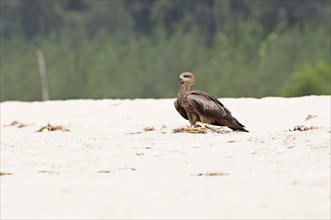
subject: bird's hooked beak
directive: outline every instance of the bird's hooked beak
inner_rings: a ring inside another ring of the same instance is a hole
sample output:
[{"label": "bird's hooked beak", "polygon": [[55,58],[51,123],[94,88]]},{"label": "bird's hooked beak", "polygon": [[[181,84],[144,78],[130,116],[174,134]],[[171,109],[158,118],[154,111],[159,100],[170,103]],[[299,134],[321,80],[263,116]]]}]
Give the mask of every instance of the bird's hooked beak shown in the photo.
[{"label": "bird's hooked beak", "polygon": [[184,81],[183,80],[183,78],[180,74],[179,81],[180,82]]}]

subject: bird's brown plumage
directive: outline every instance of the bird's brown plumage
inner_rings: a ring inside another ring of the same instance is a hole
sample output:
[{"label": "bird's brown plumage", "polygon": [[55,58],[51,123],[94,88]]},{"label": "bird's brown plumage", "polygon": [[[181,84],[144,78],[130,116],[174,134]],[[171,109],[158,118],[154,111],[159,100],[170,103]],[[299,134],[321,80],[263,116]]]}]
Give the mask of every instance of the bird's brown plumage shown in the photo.
[{"label": "bird's brown plumage", "polygon": [[203,91],[197,90],[195,88],[195,78],[193,73],[188,72],[184,72],[180,74],[180,84],[177,98],[174,103],[176,109],[182,117],[188,120],[193,127],[197,122],[201,122],[207,124],[222,126],[226,126],[234,130],[248,132],[245,128],[237,119],[232,116],[230,111],[215,97]]}]

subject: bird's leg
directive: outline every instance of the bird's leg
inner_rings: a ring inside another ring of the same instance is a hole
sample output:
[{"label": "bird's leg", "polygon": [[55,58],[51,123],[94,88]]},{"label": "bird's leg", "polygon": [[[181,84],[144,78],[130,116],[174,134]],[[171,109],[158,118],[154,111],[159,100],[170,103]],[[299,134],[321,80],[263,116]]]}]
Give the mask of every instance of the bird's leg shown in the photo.
[{"label": "bird's leg", "polygon": [[215,128],[211,125],[206,123],[200,122],[196,122],[194,126],[194,127],[201,128],[205,128],[212,129]]},{"label": "bird's leg", "polygon": [[195,124],[199,121],[199,117],[197,115],[189,113],[188,115],[188,119],[190,123],[191,127],[195,127]]},{"label": "bird's leg", "polygon": [[190,114],[188,114],[188,117],[190,124],[189,126],[182,128],[183,131],[189,133],[203,133],[201,129],[200,128],[195,126],[198,120],[199,120],[196,115]]},{"label": "bird's leg", "polygon": [[200,128],[197,127],[193,125],[190,125],[190,126],[183,128],[186,132],[191,133],[198,133],[200,129]]},{"label": "bird's leg", "polygon": [[184,130],[189,133],[205,133],[206,129],[208,125],[199,121],[195,121],[194,124],[189,124],[191,125],[184,129]]},{"label": "bird's leg", "polygon": [[205,128],[206,126],[204,125],[207,125],[199,121],[197,121],[194,125],[194,127],[199,128]]},{"label": "bird's leg", "polygon": [[198,128],[203,129],[201,130],[205,129],[204,130],[208,129],[212,131],[213,132],[218,132],[220,131],[220,127],[216,126],[206,123],[200,122],[196,122],[195,127]]}]

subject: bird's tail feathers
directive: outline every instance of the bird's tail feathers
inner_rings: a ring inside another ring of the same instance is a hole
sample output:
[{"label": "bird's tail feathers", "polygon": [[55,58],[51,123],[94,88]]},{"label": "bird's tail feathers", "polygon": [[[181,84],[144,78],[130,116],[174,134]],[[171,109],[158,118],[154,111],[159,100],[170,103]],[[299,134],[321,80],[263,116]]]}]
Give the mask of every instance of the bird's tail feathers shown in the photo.
[{"label": "bird's tail feathers", "polygon": [[234,131],[239,131],[246,132],[250,132],[243,127],[239,127],[233,128],[235,127],[229,127]]},{"label": "bird's tail feathers", "polygon": [[239,122],[239,121],[234,118],[233,119],[233,123],[231,123],[235,126],[230,126],[228,127],[235,131],[249,132],[250,131],[246,130],[244,125]]}]

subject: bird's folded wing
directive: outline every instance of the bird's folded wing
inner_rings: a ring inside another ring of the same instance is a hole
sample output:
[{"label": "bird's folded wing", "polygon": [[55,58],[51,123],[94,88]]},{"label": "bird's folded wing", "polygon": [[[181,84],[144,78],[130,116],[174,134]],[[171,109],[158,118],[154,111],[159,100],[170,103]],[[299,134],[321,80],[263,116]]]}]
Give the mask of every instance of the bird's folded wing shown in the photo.
[{"label": "bird's folded wing", "polygon": [[231,114],[229,110],[225,108],[223,104],[214,97],[207,93],[199,90],[192,90],[194,91],[190,91],[189,96],[188,94],[187,99],[190,105],[197,111],[201,114],[202,114],[206,115],[204,116],[220,118],[218,117],[224,117]]},{"label": "bird's folded wing", "polygon": [[187,121],[188,119],[188,118],[187,114],[185,110],[179,103],[177,99],[176,99],[174,103],[176,109],[182,117],[186,119]]}]

